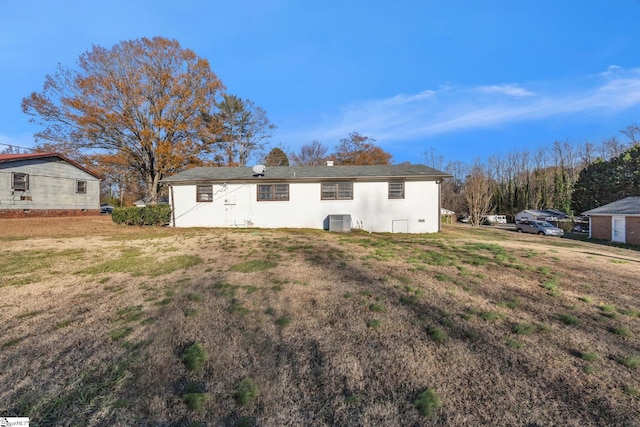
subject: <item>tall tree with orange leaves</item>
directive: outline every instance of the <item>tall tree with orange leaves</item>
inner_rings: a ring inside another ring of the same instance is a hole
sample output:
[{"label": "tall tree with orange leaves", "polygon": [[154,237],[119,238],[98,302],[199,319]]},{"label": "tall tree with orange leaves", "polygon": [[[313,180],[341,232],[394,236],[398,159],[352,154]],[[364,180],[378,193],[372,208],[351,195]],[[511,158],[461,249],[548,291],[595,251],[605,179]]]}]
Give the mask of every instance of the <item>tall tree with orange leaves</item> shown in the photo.
[{"label": "tall tree with orange leaves", "polygon": [[205,163],[214,150],[212,135],[219,135],[221,131],[216,105],[225,87],[211,70],[208,61],[199,57],[191,50],[182,48],[177,41],[158,37],[121,42],[110,49],[97,46],[79,56],[78,70],[60,67],[53,76],[47,74],[42,92],[34,93],[22,100],[23,111],[32,116],[31,120],[46,127],[36,134],[36,139],[56,144],[71,144],[82,151],[118,159],[118,163],[134,171],[146,186],[146,195],[152,204],[158,202],[161,178],[188,168]]},{"label": "tall tree with orange leaves", "polygon": [[386,152],[374,144],[375,138],[361,135],[357,132],[353,132],[349,134],[349,138],[345,138],[341,139],[335,153],[328,157],[335,160],[338,165],[386,165],[391,163],[392,155]]}]

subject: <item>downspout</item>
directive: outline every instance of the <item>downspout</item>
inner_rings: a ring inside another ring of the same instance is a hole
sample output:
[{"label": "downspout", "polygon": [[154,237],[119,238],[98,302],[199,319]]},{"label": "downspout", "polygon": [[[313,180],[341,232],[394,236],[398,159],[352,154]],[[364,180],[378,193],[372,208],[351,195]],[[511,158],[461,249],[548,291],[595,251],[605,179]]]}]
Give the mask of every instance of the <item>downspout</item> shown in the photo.
[{"label": "downspout", "polygon": [[170,185],[170,194],[172,213],[172,223],[174,228],[176,227],[175,218],[175,207],[174,196],[173,187],[174,186]]},{"label": "downspout", "polygon": [[438,188],[438,232],[441,232],[441,221],[442,217],[441,200],[441,185],[442,179],[438,181],[436,181]]}]

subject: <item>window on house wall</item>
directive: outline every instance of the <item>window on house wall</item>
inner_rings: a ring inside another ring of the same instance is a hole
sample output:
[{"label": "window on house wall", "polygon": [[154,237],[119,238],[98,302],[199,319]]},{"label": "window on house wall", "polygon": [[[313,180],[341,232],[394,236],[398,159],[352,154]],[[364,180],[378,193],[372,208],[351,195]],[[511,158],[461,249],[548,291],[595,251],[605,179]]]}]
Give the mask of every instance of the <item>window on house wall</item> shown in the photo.
[{"label": "window on house wall", "polygon": [[353,200],[353,182],[338,182],[336,183],[321,183],[321,200]]},{"label": "window on house wall", "polygon": [[197,202],[212,202],[213,200],[213,186],[211,185],[197,185],[196,188],[196,196]]},{"label": "window on house wall", "polygon": [[79,194],[86,194],[87,192],[87,181],[82,181],[78,180],[80,181],[76,181],[76,193]]},{"label": "window on house wall", "polygon": [[257,200],[260,201],[289,201],[289,184],[268,184],[266,185],[258,185]]},{"label": "window on house wall", "polygon": [[388,199],[405,199],[405,185],[404,181],[390,181],[388,184]]},{"label": "window on house wall", "polygon": [[29,175],[25,173],[12,172],[12,186],[11,188],[15,190],[28,190],[29,188]]}]

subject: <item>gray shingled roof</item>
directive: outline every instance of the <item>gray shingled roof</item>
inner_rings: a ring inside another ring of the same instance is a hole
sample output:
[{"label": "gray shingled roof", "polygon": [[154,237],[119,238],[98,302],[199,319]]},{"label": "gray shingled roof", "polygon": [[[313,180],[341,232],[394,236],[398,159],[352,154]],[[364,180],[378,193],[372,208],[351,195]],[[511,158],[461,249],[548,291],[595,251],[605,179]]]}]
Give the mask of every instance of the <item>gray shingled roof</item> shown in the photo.
[{"label": "gray shingled roof", "polygon": [[640,214],[640,196],[632,196],[601,206],[585,212],[583,212],[583,215],[636,215]]},{"label": "gray shingled roof", "polygon": [[170,184],[190,184],[196,182],[225,181],[241,181],[261,179],[288,180],[286,181],[332,179],[382,179],[397,178],[410,179],[415,178],[440,179],[452,176],[424,165],[407,164],[408,165],[340,166],[315,166],[311,167],[293,166],[266,167],[264,176],[258,178],[251,167],[200,167],[187,170],[163,179],[162,182]]}]

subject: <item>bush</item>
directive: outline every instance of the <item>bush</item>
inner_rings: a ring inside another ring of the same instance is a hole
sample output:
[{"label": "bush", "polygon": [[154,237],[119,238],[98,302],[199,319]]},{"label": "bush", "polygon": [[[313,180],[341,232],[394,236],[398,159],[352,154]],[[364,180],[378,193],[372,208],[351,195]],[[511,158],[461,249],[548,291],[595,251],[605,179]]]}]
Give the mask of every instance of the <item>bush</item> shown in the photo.
[{"label": "bush", "polygon": [[120,224],[141,226],[146,225],[153,225],[158,226],[170,223],[171,217],[171,206],[166,204],[160,205],[151,205],[140,208],[136,207],[115,208],[112,213],[112,220],[116,223]]},{"label": "bush", "polygon": [[188,370],[193,371],[200,369],[208,360],[209,356],[205,348],[199,343],[194,343],[185,349],[183,354],[182,359]]},{"label": "bush", "polygon": [[241,406],[245,406],[253,402],[253,400],[257,397],[258,393],[258,389],[254,382],[249,378],[245,378],[238,384],[236,390],[233,394],[233,397],[237,404]]},{"label": "bush", "polygon": [[435,413],[440,406],[440,402],[439,398],[433,389],[427,389],[418,395],[417,399],[414,402],[415,407],[416,407],[421,415],[429,417],[435,415]]}]

